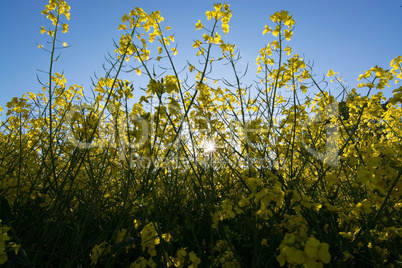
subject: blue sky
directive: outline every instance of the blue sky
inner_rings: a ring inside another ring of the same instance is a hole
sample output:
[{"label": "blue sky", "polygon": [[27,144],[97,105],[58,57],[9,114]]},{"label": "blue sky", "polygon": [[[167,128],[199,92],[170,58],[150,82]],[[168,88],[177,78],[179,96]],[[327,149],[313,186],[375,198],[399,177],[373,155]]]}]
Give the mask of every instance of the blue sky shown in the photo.
[{"label": "blue sky", "polygon": [[[341,74],[350,88],[356,87],[358,75],[376,64],[387,69],[392,58],[402,54],[402,1],[397,0],[379,1],[352,1],[348,0],[324,1],[277,0],[275,1],[229,1],[233,15],[230,24],[230,31],[226,40],[239,48],[243,57],[239,67],[250,65],[249,72],[250,81],[254,78],[255,62],[259,49],[273,40],[272,35],[261,35],[265,25],[274,26],[268,17],[277,11],[288,10],[296,22],[293,36],[289,44],[294,51],[302,55],[314,65],[313,69],[318,79],[327,74],[328,69],[333,69]],[[199,19],[206,21],[205,12],[212,9],[214,1],[154,0],[143,1],[125,0],[108,1],[104,0],[66,0],[71,7],[70,32],[59,36],[62,41],[66,41],[71,47],[63,50],[60,60],[55,65],[55,71],[64,72],[67,79],[67,85],[80,84],[88,90],[91,86],[91,77],[96,73],[100,78],[103,74],[102,65],[105,61],[104,56],[114,51],[112,39],[119,40],[121,33],[117,29],[123,15],[138,5],[147,12],[159,9],[164,18],[163,27],[171,26],[170,34],[174,34],[175,42],[178,46],[178,54],[174,59],[178,67],[184,67],[187,59],[194,59],[195,52],[191,46],[194,39],[201,38],[203,32],[195,30],[195,24]],[[14,96],[20,96],[25,92],[39,92],[41,87],[37,80],[37,73],[43,80],[45,76],[36,70],[48,70],[49,62],[49,55],[37,47],[36,43],[45,44],[48,36],[40,34],[40,26],[49,27],[50,23],[41,12],[48,1],[36,0],[2,1],[0,11],[0,104],[4,109],[7,102]],[[393,88],[384,89],[385,96],[390,96]],[[131,79],[135,86],[136,73],[131,73]]]}]

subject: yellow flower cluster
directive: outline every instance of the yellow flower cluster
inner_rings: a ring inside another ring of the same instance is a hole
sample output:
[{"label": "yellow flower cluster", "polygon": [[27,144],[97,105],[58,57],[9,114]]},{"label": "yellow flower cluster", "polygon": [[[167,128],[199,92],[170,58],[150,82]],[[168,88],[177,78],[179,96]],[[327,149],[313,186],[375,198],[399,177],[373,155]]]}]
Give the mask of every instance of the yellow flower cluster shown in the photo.
[{"label": "yellow flower cluster", "polygon": [[95,245],[93,249],[92,248],[92,252],[90,255],[92,262],[91,264],[97,264],[99,260],[101,260],[102,255],[107,255],[110,251],[111,247],[109,243],[105,242],[100,243],[102,244]]},{"label": "yellow flower cluster", "polygon": [[329,263],[331,259],[329,252],[329,245],[326,243],[322,243],[314,237],[309,237],[307,241],[304,246],[304,250],[301,250],[295,235],[293,234],[286,234],[279,248],[280,250],[280,254],[277,258],[280,266],[284,266],[286,262],[290,265],[304,265],[304,267],[312,268],[316,268],[323,267],[323,264]]},{"label": "yellow flower cluster", "polygon": [[[222,30],[225,34],[226,36],[229,31],[229,26],[228,24],[232,15],[228,4],[224,3],[225,4],[214,4],[214,6],[215,10],[206,12],[207,19],[209,20],[213,17],[216,21],[220,19],[222,23]],[[196,25],[197,28],[203,28],[201,27],[203,26],[198,24],[198,26]]]},{"label": "yellow flower cluster", "polygon": [[0,265],[6,263],[8,259],[7,252],[8,251],[13,250],[16,255],[20,249],[20,245],[15,244],[14,242],[10,242],[11,238],[7,234],[10,229],[11,228],[2,224],[2,220],[0,218]]},{"label": "yellow flower cluster", "polygon": [[222,267],[229,268],[236,268],[241,267],[239,263],[236,259],[233,252],[232,251],[229,246],[227,241],[221,240],[220,240],[216,242],[214,249],[218,254],[219,254],[217,258],[214,259],[214,263],[218,264]]},{"label": "yellow flower cluster", "polygon": [[[174,42],[173,34],[164,38],[160,25],[160,23],[165,19],[161,16],[159,11],[155,11],[149,14],[148,14],[142,9],[137,7],[128,14],[124,14],[122,18],[122,24],[119,25],[118,30],[124,30],[128,33],[122,35],[118,47],[114,52],[119,54],[118,59],[122,55],[126,61],[130,60],[131,55],[141,63],[149,60],[151,52],[147,49],[148,45],[147,41],[153,43],[157,39],[161,45],[158,49],[158,54],[161,54],[164,48],[166,52],[170,42]],[[135,45],[133,39],[135,35],[142,44],[139,46]],[[173,55],[177,54],[176,48],[171,48]],[[136,69],[138,75],[142,74],[140,69]],[[157,60],[159,61],[162,57],[158,55]],[[168,25],[165,30],[169,30],[171,29]],[[145,35],[148,35],[148,40],[145,39]],[[141,33],[140,28],[145,31]],[[153,32],[150,32],[151,28],[153,28]]]},{"label": "yellow flower cluster", "polygon": [[[45,5],[45,9],[42,12],[42,14],[47,16],[47,18],[51,20],[53,24],[53,25],[57,25],[59,20],[58,16],[61,15],[65,15],[65,16],[68,20],[70,19],[70,15],[69,10],[70,12],[70,6],[63,0],[49,0],[49,4]],[[57,11],[56,15],[51,12],[53,11]]]},{"label": "yellow flower cluster", "polygon": [[[272,35],[276,37],[279,35],[279,40],[274,40],[264,48],[260,49],[259,55],[256,60],[258,67],[257,73],[259,73],[263,70],[265,65],[272,65],[276,62],[272,57],[272,49],[276,50],[281,55],[282,51],[285,51],[289,56],[293,50],[288,46],[282,49],[283,36],[288,42],[293,34],[293,26],[295,22],[291,16],[288,11],[283,11],[277,12],[270,16],[271,21],[277,24],[274,30],[267,25],[263,31],[263,35],[268,34],[266,33],[272,32]],[[288,27],[288,29],[283,30],[284,25]]]},{"label": "yellow flower cluster", "polygon": [[161,95],[165,93],[170,94],[174,93],[178,93],[180,84],[177,80],[175,76],[171,75],[167,75],[164,79],[162,77],[161,81],[157,81],[153,79],[151,79],[148,85],[148,88],[147,93],[150,95],[155,95],[153,94]]},{"label": "yellow flower cluster", "polygon": [[143,251],[147,250],[149,254],[153,257],[157,255],[155,248],[155,246],[159,244],[160,243],[160,239],[157,232],[155,228],[155,223],[151,222],[145,226],[141,232],[141,238],[142,242],[141,243]]},{"label": "yellow flower cluster", "polygon": [[[45,9],[42,12],[43,15],[46,15],[47,19],[49,19],[55,27],[54,30],[48,30],[43,26],[41,26],[41,27],[40,34],[47,33],[52,39],[57,31],[58,33],[58,29],[60,21],[60,16],[63,15],[69,20],[70,18],[70,6],[63,0],[49,0],[49,4],[45,5]],[[62,26],[62,33],[66,33],[69,29],[69,25],[66,23],[64,23],[60,26]],[[66,42],[62,42],[64,48],[68,46]],[[38,44],[38,48],[44,49],[43,45]]]},{"label": "yellow flower cluster", "polygon": [[201,261],[193,251],[189,252],[188,254],[187,249],[188,248],[179,248],[176,253],[176,257],[172,258],[167,257],[169,260],[167,264],[168,267],[176,267],[181,268],[186,267],[193,268],[197,268]]},{"label": "yellow flower cluster", "polygon": [[[229,22],[232,15],[231,11],[228,4],[224,3],[225,4],[214,4],[215,10],[205,12],[208,20],[214,19],[214,24],[213,28],[211,32],[205,33],[203,35],[204,42],[210,46],[211,44],[219,45],[222,50],[223,57],[227,57],[231,58],[234,57],[234,51],[235,45],[230,44],[224,42],[218,32],[215,31],[217,26],[217,22],[220,20],[222,24],[221,28],[226,37],[229,31]],[[195,40],[194,45],[193,43],[193,48],[199,48],[196,56],[204,55],[206,49],[200,46],[204,43],[199,40]],[[196,30],[205,29],[200,19],[196,24]],[[225,55],[227,53],[230,55]],[[213,60],[211,58],[211,63]]]}]

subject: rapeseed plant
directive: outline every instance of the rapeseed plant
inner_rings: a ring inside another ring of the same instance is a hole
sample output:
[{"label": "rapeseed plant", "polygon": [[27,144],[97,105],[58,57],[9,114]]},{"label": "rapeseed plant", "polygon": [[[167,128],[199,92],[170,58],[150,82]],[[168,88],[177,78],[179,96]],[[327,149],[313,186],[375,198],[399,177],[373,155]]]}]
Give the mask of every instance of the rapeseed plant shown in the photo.
[{"label": "rapeseed plant", "polygon": [[[322,267],[326,265],[341,266],[382,266],[397,267],[401,262],[401,186],[402,88],[394,88],[392,98],[386,99],[382,91],[399,83],[402,78],[401,55],[391,60],[389,70],[376,66],[364,72],[359,78],[364,94],[344,88],[338,97],[331,95],[315,77],[305,60],[285,44],[292,38],[295,22],[288,11],[279,11],[270,16],[273,26],[265,25],[261,33],[274,38],[259,51],[256,59],[258,82],[256,95],[244,84],[236,67],[240,55],[235,45],[225,42],[232,13],[228,4],[213,4],[213,10],[206,12],[206,20],[198,20],[195,26],[201,36],[192,45],[199,61],[187,64],[189,78],[176,69],[173,58],[178,52],[174,36],[164,34],[174,29],[162,26],[164,20],[159,11],[148,13],[138,7],[124,15],[118,29],[123,32],[105,69],[105,74],[94,82],[94,98],[90,102],[80,85],[67,86],[67,76],[53,71],[57,46],[60,34],[68,32],[69,6],[63,0],[50,0],[43,13],[51,22],[50,28],[42,26],[40,32],[50,38],[49,46],[38,44],[39,48],[50,52],[50,66],[41,93],[29,93],[14,98],[7,104],[6,121],[0,123],[0,192],[10,209],[0,211],[0,263],[5,265],[132,267],[256,267],[287,266]],[[150,79],[143,96],[131,105],[137,90],[135,83],[119,77],[124,70]],[[211,80],[216,64],[226,64],[232,67],[234,75]],[[331,83],[343,85],[342,78],[334,70],[329,70],[327,76]]]}]

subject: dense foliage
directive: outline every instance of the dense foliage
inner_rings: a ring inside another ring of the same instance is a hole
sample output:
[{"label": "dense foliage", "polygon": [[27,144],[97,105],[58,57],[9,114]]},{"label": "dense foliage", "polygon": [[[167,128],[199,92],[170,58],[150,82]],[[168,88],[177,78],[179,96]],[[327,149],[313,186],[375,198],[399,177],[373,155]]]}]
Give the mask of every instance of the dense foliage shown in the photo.
[{"label": "dense foliage", "polygon": [[[396,267],[401,264],[402,208],[402,155],[402,87],[395,86],[402,78],[401,55],[392,60],[388,70],[375,66],[360,76],[359,90],[346,88],[338,74],[330,69],[327,82],[341,89],[338,96],[332,96],[326,88],[326,81],[318,81],[305,61],[285,43],[291,39],[295,22],[287,11],[277,12],[270,17],[274,27],[264,26],[263,34],[272,33],[274,39],[259,51],[257,81],[254,86],[245,86],[237,66],[239,53],[235,45],[224,42],[232,12],[227,4],[215,4],[213,10],[206,13],[207,20],[195,24],[203,36],[192,45],[200,61],[188,64],[187,70],[176,70],[174,63],[174,36],[166,34],[171,27],[160,28],[163,18],[158,10],[149,14],[138,7],[123,16],[119,30],[124,32],[105,68],[105,74],[94,82],[93,97],[85,96],[83,88],[77,85],[67,86],[64,75],[53,72],[60,35],[68,31],[69,7],[63,0],[50,0],[43,13],[53,24],[42,28],[40,33],[49,35],[49,46],[37,45],[50,53],[50,63],[47,81],[43,83],[43,93],[27,93],[8,102],[5,121],[1,122],[0,143],[0,264],[48,267],[87,265],[133,267],[321,267],[325,266]],[[143,91],[133,82],[120,78],[124,71],[147,77],[149,83]],[[222,65],[229,65],[233,72],[217,79],[214,71]],[[394,92],[391,98],[383,98],[382,89],[390,87]]]}]

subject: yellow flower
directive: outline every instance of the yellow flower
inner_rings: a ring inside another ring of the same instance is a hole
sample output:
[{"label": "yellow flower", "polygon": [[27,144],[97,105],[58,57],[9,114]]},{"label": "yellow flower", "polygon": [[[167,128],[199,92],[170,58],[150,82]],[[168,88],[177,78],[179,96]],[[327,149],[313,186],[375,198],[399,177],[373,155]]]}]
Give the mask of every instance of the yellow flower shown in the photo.
[{"label": "yellow flower", "polygon": [[122,242],[126,235],[127,231],[128,230],[124,228],[122,229],[120,231],[119,230],[117,234],[116,241],[117,243]]},{"label": "yellow flower", "polygon": [[292,52],[292,48],[288,46],[283,50],[287,52],[287,55],[290,55]]},{"label": "yellow flower", "polygon": [[166,234],[162,234],[162,237],[164,241],[169,242],[171,239],[172,238],[170,234],[168,233],[164,233]]},{"label": "yellow flower", "polygon": [[280,32],[280,25],[278,25],[272,33],[273,36],[277,37]]},{"label": "yellow flower", "polygon": [[293,33],[293,31],[288,31],[290,30],[286,29],[284,35],[287,41],[289,41],[290,40]]},{"label": "yellow flower", "polygon": [[66,23],[62,25],[62,33],[64,33],[68,32],[69,28],[69,25]]},{"label": "yellow flower", "polygon": [[192,46],[193,48],[197,48],[201,46],[202,43],[200,42],[202,41],[196,40]]},{"label": "yellow flower", "polygon": [[307,242],[304,250],[309,257],[314,258],[317,256],[318,250],[320,245],[320,241],[312,237],[310,237]]},{"label": "yellow flower", "polygon": [[110,245],[106,242],[102,242],[101,244],[97,245],[96,244],[92,250],[92,254],[91,252],[90,257],[92,261],[91,265],[92,264],[97,264],[98,261],[100,257],[104,254],[108,254],[110,251]]},{"label": "yellow flower", "polygon": [[148,248],[148,253],[152,256],[156,256],[157,253],[154,247],[160,243],[160,239],[157,232],[155,228],[156,224],[155,224],[151,222],[150,223],[146,225],[140,233],[141,233],[141,238],[142,242],[141,243],[143,251],[147,248]]},{"label": "yellow flower", "polygon": [[321,261],[325,263],[329,263],[331,259],[331,257],[329,251],[329,245],[326,243],[322,243],[319,249],[318,253],[318,257]]},{"label": "yellow flower", "polygon": [[135,229],[138,229],[141,224],[141,222],[135,219],[133,222],[134,222],[134,225]]},{"label": "yellow flower", "polygon": [[287,27],[288,25],[289,30],[295,23],[295,20],[292,19],[292,16],[288,16],[287,19],[285,19],[284,23]]},{"label": "yellow flower", "polygon": [[221,40],[221,36],[217,33],[215,33],[215,38],[214,36],[213,41],[215,44],[219,44]]},{"label": "yellow flower", "polygon": [[208,20],[210,20],[212,16],[212,13],[209,11],[207,11],[206,14]]},{"label": "yellow flower", "polygon": [[222,24],[222,31],[225,33],[225,37],[229,31],[229,25],[227,23],[223,23],[225,24]]},{"label": "yellow flower", "polygon": [[8,259],[6,252],[0,252],[0,264],[4,264]]},{"label": "yellow flower", "polygon": [[118,28],[118,30],[126,30],[127,28],[128,27],[124,24],[120,24]]},{"label": "yellow flower", "polygon": [[200,263],[201,263],[201,259],[197,257],[195,253],[194,252],[190,252],[189,254],[189,258],[192,263],[193,264],[188,267],[192,267],[197,268]]},{"label": "yellow flower", "polygon": [[200,20],[196,23],[196,30],[204,28],[203,27],[203,26]]},{"label": "yellow flower", "polygon": [[185,257],[187,255],[186,250],[186,248],[182,248],[177,251],[177,256],[180,257]]},{"label": "yellow flower", "polygon": [[269,25],[265,25],[265,30],[264,28],[263,35],[264,35],[272,31],[273,30],[269,27],[267,26]]},{"label": "yellow flower", "polygon": [[304,259],[303,253],[302,251],[295,248],[296,247],[291,247],[285,246],[283,249],[283,251],[286,257],[287,262],[291,264],[302,264]]}]

